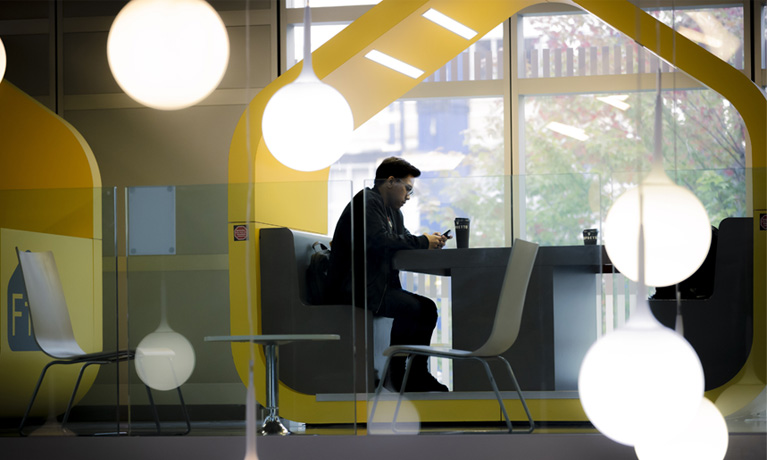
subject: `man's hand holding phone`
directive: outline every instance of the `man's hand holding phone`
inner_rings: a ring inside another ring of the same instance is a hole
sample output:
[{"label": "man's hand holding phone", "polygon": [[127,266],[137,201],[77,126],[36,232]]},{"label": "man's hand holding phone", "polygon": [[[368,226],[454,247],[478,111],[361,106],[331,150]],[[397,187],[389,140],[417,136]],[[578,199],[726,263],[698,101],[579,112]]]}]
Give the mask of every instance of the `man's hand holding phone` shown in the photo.
[{"label": "man's hand holding phone", "polygon": [[447,240],[453,237],[449,236],[451,230],[449,229],[443,233],[434,232],[434,233],[430,235],[426,235],[429,241],[429,249],[440,249],[444,247]]}]

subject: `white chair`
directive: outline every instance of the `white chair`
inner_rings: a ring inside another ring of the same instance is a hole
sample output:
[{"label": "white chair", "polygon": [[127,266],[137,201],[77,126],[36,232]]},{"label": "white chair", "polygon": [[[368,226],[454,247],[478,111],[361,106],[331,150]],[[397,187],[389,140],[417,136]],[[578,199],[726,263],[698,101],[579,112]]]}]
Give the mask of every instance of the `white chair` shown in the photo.
[{"label": "white chair", "polygon": [[388,347],[384,352],[386,359],[382,377],[376,390],[370,417],[372,421],[391,359],[398,354],[407,356],[405,373],[394,414],[395,423],[413,359],[417,355],[433,356],[451,359],[472,359],[482,363],[499,404],[509,431],[512,434],[512,425],[488,362],[489,359],[498,359],[505,363],[510,375],[520,401],[526,413],[529,423],[528,434],[534,430],[534,423],[511,366],[502,355],[513,345],[518,336],[529,281],[539,245],[516,238],[512,248],[504,279],[491,333],[485,344],[473,351],[418,345],[400,345]]},{"label": "white chair", "polygon": [[[107,364],[134,359],[135,350],[122,350],[87,353],[79,346],[75,338],[60,278],[52,252],[23,252],[16,248],[25,285],[34,338],[42,351],[54,359],[45,365],[41,373],[19,427],[20,434],[24,435],[23,429],[47,370],[52,366],[58,364],[82,364],[81,368],[62,421],[62,427],[67,423],[74,400],[84,372],[87,367],[94,364]],[[152,408],[157,432],[161,431],[157,413],[151,393],[147,386],[147,391]],[[185,434],[190,431],[190,423],[180,388],[177,388],[187,427]]]}]

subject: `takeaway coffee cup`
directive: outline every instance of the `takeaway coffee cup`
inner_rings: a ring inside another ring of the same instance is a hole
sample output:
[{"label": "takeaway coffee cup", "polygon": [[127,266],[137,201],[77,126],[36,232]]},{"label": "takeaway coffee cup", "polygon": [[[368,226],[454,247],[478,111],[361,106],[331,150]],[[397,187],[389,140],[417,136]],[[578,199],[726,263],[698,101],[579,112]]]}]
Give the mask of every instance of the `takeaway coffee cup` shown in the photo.
[{"label": "takeaway coffee cup", "polygon": [[469,248],[469,239],[470,219],[462,217],[456,217],[454,222],[455,228],[456,242],[457,248]]},{"label": "takeaway coffee cup", "polygon": [[597,229],[584,229],[583,232],[584,245],[594,245],[597,243],[597,239],[598,231]]}]

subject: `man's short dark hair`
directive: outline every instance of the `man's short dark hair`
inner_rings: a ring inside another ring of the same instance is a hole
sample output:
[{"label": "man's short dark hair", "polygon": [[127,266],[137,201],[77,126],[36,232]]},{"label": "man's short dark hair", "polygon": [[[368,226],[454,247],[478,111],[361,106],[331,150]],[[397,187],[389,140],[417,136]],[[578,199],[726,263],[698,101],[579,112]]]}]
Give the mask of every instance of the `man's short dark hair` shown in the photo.
[{"label": "man's short dark hair", "polygon": [[390,177],[394,177],[396,179],[403,179],[409,176],[415,177],[419,177],[421,173],[420,170],[402,158],[396,157],[388,157],[380,164],[376,170],[376,185],[378,185]]}]

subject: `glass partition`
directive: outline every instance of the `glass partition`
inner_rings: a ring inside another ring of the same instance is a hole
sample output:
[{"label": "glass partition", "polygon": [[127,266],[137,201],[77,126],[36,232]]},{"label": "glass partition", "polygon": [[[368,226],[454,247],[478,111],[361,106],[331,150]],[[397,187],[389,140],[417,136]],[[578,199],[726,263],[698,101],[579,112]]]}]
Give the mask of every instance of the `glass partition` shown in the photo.
[{"label": "glass partition", "polygon": [[[148,356],[131,369],[131,411],[134,433],[155,434],[156,428],[144,382],[151,386],[155,405],[159,406],[162,433],[186,432],[185,418],[175,383],[179,383],[195,434],[221,433],[221,426],[240,432],[244,429],[248,362],[253,361],[259,425],[266,429],[271,416],[278,415],[284,428],[295,434],[346,434],[355,432],[356,393],[365,393],[364,316],[348,302],[316,298],[316,282],[307,275],[313,254],[330,245],[335,222],[330,223],[351,199],[350,182],[308,182],[127,188],[127,291],[130,339],[139,357],[144,349]],[[161,345],[173,331],[194,351],[190,367],[183,367],[178,344]],[[156,349],[172,348],[174,358],[152,362]],[[327,431],[327,426],[344,427]]]},{"label": "glass partition", "polygon": [[[237,375],[231,360],[231,353],[226,344],[211,344],[203,342],[206,335],[229,335],[229,276],[227,236],[227,187],[223,185],[182,186],[130,187],[125,190],[126,229],[125,296],[127,303],[128,334],[130,347],[137,350],[137,360],[130,368],[130,414],[132,434],[157,434],[157,428],[150,397],[158,409],[161,434],[184,433],[186,416],[180,401],[182,396],[188,413],[212,421],[244,420],[245,388]],[[173,351],[169,357],[155,349]],[[180,383],[183,394],[175,390]]]},{"label": "glass partition", "polygon": [[[116,190],[3,191],[2,239],[3,317],[16,319],[3,328],[8,345],[1,348],[3,366],[14,366],[17,342],[9,332],[23,330],[15,246],[54,251],[73,320],[76,340],[87,351],[139,348],[141,359],[116,366],[95,366],[86,373],[65,429],[79,434],[118,433],[149,436],[185,433],[188,413],[193,435],[243,432],[247,363],[251,356],[248,344],[205,340],[210,337],[283,334],[302,337],[279,345],[277,357],[277,406],[286,428],[297,434],[377,434],[366,423],[374,391],[382,375],[383,351],[390,343],[391,322],[365,308],[354,308],[354,299],[315,300],[307,270],[319,242],[334,251],[331,242],[337,232],[354,235],[354,220],[348,228],[336,226],[354,193],[351,181],[267,183],[246,187],[219,185],[136,187],[125,189],[125,249],[118,249]],[[625,323],[636,303],[636,287],[613,267],[601,247],[604,214],[618,187],[600,183],[599,176],[583,174],[510,176],[417,178],[403,210],[404,224],[414,235],[450,230],[453,237],[441,251],[413,251],[411,257],[394,254],[402,288],[433,300],[438,318],[429,345],[468,349],[482,344],[490,330],[512,240],[519,237],[541,244],[528,292],[519,336],[507,355],[536,420],[544,425],[581,419],[568,403],[577,401],[577,371],[592,341]],[[504,427],[481,367],[430,357],[428,369],[451,393],[435,396],[427,392],[406,392],[407,406],[418,414],[419,432],[447,424],[472,422],[497,431]],[[702,360],[720,382],[707,393],[712,398],[731,398],[756,370],[740,361],[758,337],[745,333],[734,336],[715,319],[718,294],[706,299],[685,299],[682,303],[685,324],[694,336],[721,337],[730,365],[711,359],[709,350],[701,349]],[[63,435],[61,425],[72,384],[61,373],[44,385],[27,423],[30,431],[41,429]],[[733,218],[748,219],[741,202],[714,199],[697,190],[719,232],[721,251],[744,253],[732,245],[752,242],[743,232],[752,225],[733,227]],[[728,190],[741,188],[754,174],[753,170],[676,170],[676,182],[687,187],[715,183]],[[746,327],[754,313],[749,307],[751,287],[717,281],[715,289],[729,289],[730,308],[738,311],[733,327]],[[6,380],[4,388],[18,400],[4,405],[5,419],[19,421],[40,368],[23,381]],[[253,348],[260,422],[268,416],[267,354],[260,342]],[[178,342],[145,346],[151,336],[181,335],[195,353],[191,370],[167,358],[168,349],[181,361]],[[80,315],[83,294],[70,287],[86,266],[94,270],[86,295],[93,299],[91,314]],[[514,420],[523,414],[511,382],[496,368],[496,378]],[[457,249],[455,217],[470,218],[468,249]],[[157,376],[138,375],[153,366],[151,357],[172,370],[170,387]],[[251,207],[250,220],[230,221],[225,210],[240,206],[242,196]],[[674,327],[667,300],[654,300],[653,309],[664,324]],[[79,205],[46,209],[51,195],[68,203],[87,200],[92,212]],[[612,178],[624,190],[635,185],[637,176],[616,174]],[[730,420],[738,430],[760,430],[746,416]],[[23,215],[13,204],[31,201],[44,203]],[[583,229],[598,229],[596,244],[585,244]],[[159,431],[144,382],[149,382],[160,425]],[[82,327],[81,321],[98,322],[92,338]],[[747,280],[751,264],[730,270]],[[382,418],[393,400],[384,389]],[[180,382],[186,414],[175,387]],[[83,262],[82,251],[93,254]],[[124,265],[117,254],[126,253]]]}]

